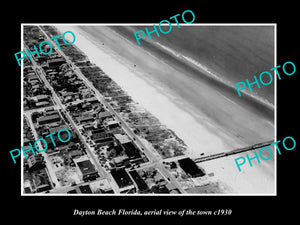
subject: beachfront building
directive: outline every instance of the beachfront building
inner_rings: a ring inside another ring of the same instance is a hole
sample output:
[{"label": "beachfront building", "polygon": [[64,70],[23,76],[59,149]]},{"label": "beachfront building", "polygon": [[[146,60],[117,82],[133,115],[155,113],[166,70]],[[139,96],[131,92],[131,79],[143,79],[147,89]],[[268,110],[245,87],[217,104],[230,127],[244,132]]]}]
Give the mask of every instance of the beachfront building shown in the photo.
[{"label": "beachfront building", "polygon": [[82,180],[86,182],[87,181],[95,180],[95,179],[99,177],[99,175],[93,164],[92,164],[90,160],[85,160],[81,161],[77,161],[77,163],[76,163],[79,169],[81,176]]}]

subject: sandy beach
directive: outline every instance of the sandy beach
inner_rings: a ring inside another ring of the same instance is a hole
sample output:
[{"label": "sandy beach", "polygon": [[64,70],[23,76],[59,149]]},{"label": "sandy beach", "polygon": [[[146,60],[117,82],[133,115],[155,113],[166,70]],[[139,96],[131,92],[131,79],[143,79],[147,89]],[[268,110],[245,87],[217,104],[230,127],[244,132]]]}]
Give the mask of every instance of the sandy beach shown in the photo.
[{"label": "sandy beach", "polygon": [[[243,153],[230,156],[200,163],[200,166],[208,173],[212,172],[214,175],[213,179],[219,182],[221,187],[224,186],[224,194],[229,194],[233,192],[237,194],[262,194],[262,195],[275,193],[274,181],[275,177],[274,170],[274,157],[267,161],[261,160],[260,164],[256,160],[252,160],[253,167],[251,167],[248,162],[241,166],[241,173],[238,169],[234,161],[237,157],[247,157],[244,155],[248,154],[250,158],[254,156],[253,151],[248,151]],[[256,150],[258,155],[259,150]],[[266,158],[270,155],[265,155]]]},{"label": "sandy beach", "polygon": [[[198,157],[201,153],[210,154],[227,151],[252,144],[273,139],[274,135],[274,124],[248,108],[243,106],[214,88],[190,76],[182,76],[183,73],[189,73],[184,69],[164,61],[147,52],[143,48],[139,48],[108,27],[87,27],[83,28],[72,26],[56,26],[61,32],[72,31],[77,35],[75,45],[87,55],[91,62],[96,64],[138,103],[159,119],[161,123],[175,132],[187,145],[192,157]],[[223,181],[238,193],[274,193],[274,160],[265,161],[253,168],[246,168],[244,172],[239,173],[233,160],[239,155],[234,156],[207,162],[201,164],[205,170],[215,173],[217,178]]]}]

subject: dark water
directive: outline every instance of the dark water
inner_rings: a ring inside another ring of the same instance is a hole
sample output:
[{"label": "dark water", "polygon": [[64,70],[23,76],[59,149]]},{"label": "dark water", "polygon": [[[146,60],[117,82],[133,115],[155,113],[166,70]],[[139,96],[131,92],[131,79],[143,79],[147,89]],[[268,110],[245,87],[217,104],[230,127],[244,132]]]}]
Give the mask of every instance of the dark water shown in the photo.
[{"label": "dark water", "polygon": [[[172,31],[168,34],[158,37],[152,33],[153,41],[144,41],[141,39],[141,47],[163,59],[168,61],[180,68],[189,72],[188,74],[212,86],[217,90],[221,90],[223,94],[242,105],[257,113],[272,122],[274,118],[274,113],[273,108],[257,99],[267,100],[269,103],[274,104],[274,84],[267,86],[262,86],[260,89],[253,85],[254,92],[252,92],[253,96],[245,95],[241,98],[238,95],[233,84],[247,79],[251,82],[254,74],[257,76],[262,72],[274,67],[274,28],[270,26],[181,26],[181,28],[173,27]],[[223,80],[226,80],[226,85],[213,77],[203,73],[196,68],[177,58],[169,52],[162,48],[154,44],[155,41],[173,50],[193,59],[213,71],[219,77]],[[137,44],[133,34],[135,31],[144,29],[144,27],[138,26],[132,27],[110,27],[132,42]],[[149,30],[154,29],[149,26]],[[148,37],[143,38],[148,40]]]},{"label": "dark water", "polygon": [[[273,51],[272,44],[266,44],[268,38],[273,40],[272,30],[267,27],[199,27],[195,26],[183,27],[173,33],[155,38],[151,41],[146,39],[141,41],[141,45],[137,44],[133,34],[137,30],[145,28],[134,26],[110,26],[109,28],[100,26],[82,26],[80,28],[88,38],[97,46],[104,46],[110,49],[112,54],[121,58],[133,68],[139,68],[144,72],[139,75],[152,84],[163,88],[163,92],[170,93],[176,97],[171,101],[180,107],[184,107],[202,125],[207,125],[207,129],[211,129],[211,125],[220,129],[216,136],[225,134],[231,138],[229,144],[245,146],[269,140],[274,137],[274,108],[260,99],[273,102],[273,86],[264,86],[257,92],[253,95],[244,95],[240,98],[235,89],[234,84],[258,74],[254,70],[266,71],[265,67],[273,68]],[[207,73],[187,59],[180,56],[185,55],[209,69],[212,73]],[[111,29],[120,34],[123,38],[111,31]],[[225,142],[230,139],[224,138]],[[254,39],[248,38],[252,35]]]},{"label": "dark water", "polygon": [[[158,38],[154,32],[151,36],[155,42],[156,41],[201,63],[217,72],[218,75],[234,84],[248,78],[250,82],[254,75],[258,75],[262,72],[268,70],[274,66],[274,26],[181,26],[180,29],[174,26],[169,34],[161,34]],[[138,26],[129,28],[127,27],[112,27],[112,28],[136,43],[132,30],[144,29],[144,27]],[[273,84],[255,91],[257,95],[268,100],[273,103],[274,97],[273,92]],[[141,46],[145,48],[151,47],[142,40]],[[148,27],[150,31],[154,28]],[[148,40],[148,37],[143,38]]]}]

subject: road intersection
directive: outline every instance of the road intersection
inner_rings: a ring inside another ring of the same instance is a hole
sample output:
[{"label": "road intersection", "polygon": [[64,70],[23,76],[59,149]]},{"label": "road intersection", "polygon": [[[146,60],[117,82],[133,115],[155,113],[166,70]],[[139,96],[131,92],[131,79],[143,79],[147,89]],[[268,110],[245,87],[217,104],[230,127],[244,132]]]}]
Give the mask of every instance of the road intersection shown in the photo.
[{"label": "road intersection", "polygon": [[[68,65],[72,68],[75,73],[84,83],[95,95],[98,100],[114,117],[116,121],[120,123],[121,126],[126,133],[136,145],[146,156],[150,161],[144,165],[148,168],[151,167],[156,168],[162,175],[178,189],[180,193],[185,193],[178,181],[177,181],[165,167],[163,164],[163,160],[154,148],[149,144],[144,144],[146,141],[135,134],[128,124],[123,119],[104,98],[101,94],[85,76],[81,72],[79,68],[71,61],[68,58],[61,50],[56,48],[55,50],[63,57],[65,58]],[[33,59],[32,61],[33,69],[35,70],[40,78],[51,92],[53,101],[55,104],[54,108],[60,108],[65,115],[68,121],[70,126],[84,145],[87,151],[88,156],[96,167],[99,173],[101,179],[107,179],[110,183],[115,193],[120,193],[119,188],[113,178],[111,174],[106,171],[101,165],[99,161],[93,152],[90,146],[86,141],[84,137],[79,130],[79,128],[73,120],[66,108],[48,81],[46,77],[45,71]],[[60,186],[55,175],[50,172],[50,176],[52,180],[55,184],[58,189]],[[46,152],[44,158],[45,158],[48,171],[51,171],[51,163],[47,158]],[[30,126],[34,129],[31,119],[29,115],[32,111],[31,109],[30,112],[27,112],[27,117],[30,118]],[[40,28],[41,32],[50,40],[47,34]],[[36,132],[35,133],[35,138],[38,138]]]}]

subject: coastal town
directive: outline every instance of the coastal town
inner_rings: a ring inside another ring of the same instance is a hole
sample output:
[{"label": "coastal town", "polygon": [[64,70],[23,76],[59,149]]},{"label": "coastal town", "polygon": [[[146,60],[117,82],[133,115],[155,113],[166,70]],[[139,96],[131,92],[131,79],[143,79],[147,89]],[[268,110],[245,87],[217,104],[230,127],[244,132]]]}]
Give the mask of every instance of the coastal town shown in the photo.
[{"label": "coastal town", "polygon": [[[91,63],[85,55],[74,46],[67,45],[61,42],[59,50],[56,46],[49,55],[36,56],[32,54],[32,61],[25,58],[23,64],[23,142],[24,150],[28,149],[28,144],[66,127],[71,133],[71,140],[66,143],[59,143],[54,146],[53,142],[49,141],[47,151],[33,155],[28,152],[28,158],[23,158],[23,194],[39,193],[60,194],[123,194],[128,193],[151,194],[181,194],[195,191],[196,186],[202,186],[206,181],[208,176],[203,169],[197,166],[186,154],[187,147],[181,139],[173,132],[160,123],[156,118],[131,99],[102,69]],[[58,31],[53,26],[24,26],[24,47],[34,52],[33,46],[45,40],[50,40],[50,36],[58,35]],[[44,52],[48,50],[46,45]]]},{"label": "coastal town", "polygon": [[[22,126],[23,134],[22,150],[26,153],[26,157],[22,157],[22,194],[46,194],[50,195],[71,194],[182,194],[216,194],[234,191],[220,179],[220,174],[216,175],[224,166],[212,167],[207,167],[204,162],[231,156],[270,145],[271,141],[264,142],[223,152],[222,150],[212,154],[199,153],[198,157],[192,156],[187,145],[176,134],[129,95],[101,68],[101,63],[96,65],[75,45],[75,34],[69,30],[62,34],[62,40],[56,38],[61,36],[61,32],[54,26],[23,25],[23,46],[27,53],[27,58],[24,51],[17,53],[23,55],[18,61],[22,60],[23,98]],[[62,130],[69,130],[68,137],[61,136],[50,136]],[[73,37],[73,43],[65,40],[65,33],[71,33]],[[48,149],[44,151],[38,151],[35,140],[44,140],[44,143],[38,142],[38,149]],[[58,142],[57,138],[63,139],[67,142]],[[31,142],[38,152],[34,153]],[[48,43],[46,46],[39,43]],[[36,46],[39,46],[40,55]]]}]

